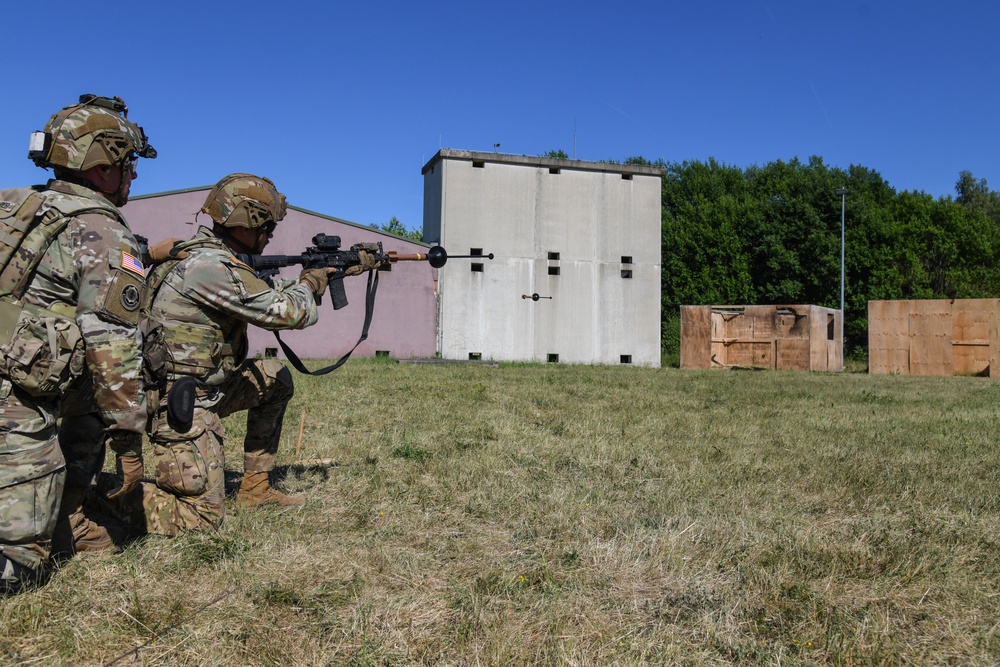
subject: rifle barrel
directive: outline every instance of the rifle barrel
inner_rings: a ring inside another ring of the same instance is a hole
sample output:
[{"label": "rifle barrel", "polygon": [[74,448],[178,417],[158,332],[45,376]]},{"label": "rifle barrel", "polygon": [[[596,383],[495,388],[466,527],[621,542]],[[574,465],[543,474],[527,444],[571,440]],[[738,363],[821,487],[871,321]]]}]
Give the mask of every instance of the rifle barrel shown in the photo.
[{"label": "rifle barrel", "polygon": [[393,251],[386,253],[391,263],[402,261],[428,261],[432,267],[437,268],[444,266],[449,258],[486,258],[493,260],[494,256],[491,252],[488,256],[478,255],[455,255],[449,256],[446,250],[440,246],[432,246],[427,253],[400,254]]}]

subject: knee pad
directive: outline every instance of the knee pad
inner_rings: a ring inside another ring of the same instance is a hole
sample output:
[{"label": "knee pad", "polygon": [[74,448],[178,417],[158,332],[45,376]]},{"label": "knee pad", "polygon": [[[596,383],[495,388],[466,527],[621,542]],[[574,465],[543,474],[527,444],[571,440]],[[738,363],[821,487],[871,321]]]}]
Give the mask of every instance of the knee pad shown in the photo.
[{"label": "knee pad", "polygon": [[280,383],[289,389],[294,389],[293,384],[293,378],[291,372],[286,366],[282,366],[275,376]]}]

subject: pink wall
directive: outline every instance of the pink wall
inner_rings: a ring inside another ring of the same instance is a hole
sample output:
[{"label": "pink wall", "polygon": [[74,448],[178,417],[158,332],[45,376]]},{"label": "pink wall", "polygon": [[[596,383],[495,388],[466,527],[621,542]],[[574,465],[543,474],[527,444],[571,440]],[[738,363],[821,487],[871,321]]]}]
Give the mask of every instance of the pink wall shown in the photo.
[{"label": "pink wall", "polygon": [[[436,352],[436,303],[434,289],[437,271],[424,262],[401,262],[393,265],[391,271],[381,271],[374,314],[367,339],[351,356],[374,356],[375,352],[385,350],[394,358],[433,357]],[[344,279],[349,305],[339,311],[333,311],[328,294],[323,297],[317,324],[305,330],[282,332],[282,338],[302,359],[335,359],[349,351],[360,335],[364,321],[366,276]],[[134,233],[147,237],[151,244],[170,237],[190,238],[200,225],[211,226],[211,220],[205,213],[195,217],[211,187],[198,190],[173,192],[133,199],[122,209]],[[402,253],[426,252],[426,246],[360,226],[296,208],[291,206],[266,250],[267,254],[296,255],[312,244],[312,237],[319,232],[340,236],[344,249],[358,242],[382,241],[384,250]],[[249,331],[250,355],[264,354],[265,349],[279,347],[271,332],[252,327]],[[280,274],[284,277],[295,277],[301,269],[287,266]],[[279,348],[278,356],[284,357]]]}]

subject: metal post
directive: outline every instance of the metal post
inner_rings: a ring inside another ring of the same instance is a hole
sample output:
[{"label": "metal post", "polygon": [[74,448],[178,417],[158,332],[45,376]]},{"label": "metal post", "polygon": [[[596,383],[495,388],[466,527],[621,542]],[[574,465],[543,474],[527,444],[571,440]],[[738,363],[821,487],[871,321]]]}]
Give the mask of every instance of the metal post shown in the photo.
[{"label": "metal post", "polygon": [[846,188],[840,188],[835,191],[842,199],[841,242],[841,264],[840,287],[840,301],[841,323],[842,332],[841,339],[841,370],[844,371],[844,358],[845,336],[846,321],[845,320],[845,198],[848,191]]}]

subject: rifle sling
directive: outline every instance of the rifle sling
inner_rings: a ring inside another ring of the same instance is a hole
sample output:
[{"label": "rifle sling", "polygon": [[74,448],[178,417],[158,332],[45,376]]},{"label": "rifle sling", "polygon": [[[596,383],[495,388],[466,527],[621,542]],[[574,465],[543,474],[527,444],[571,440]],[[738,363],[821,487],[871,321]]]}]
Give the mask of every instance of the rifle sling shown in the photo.
[{"label": "rifle sling", "polygon": [[282,350],[293,367],[301,373],[315,376],[324,375],[342,366],[349,358],[353,352],[367,338],[374,310],[374,305],[378,282],[378,270],[369,271],[366,293],[366,310],[362,333],[356,344],[334,364],[311,372],[301,361],[292,349],[282,340],[277,329],[273,332]]}]

